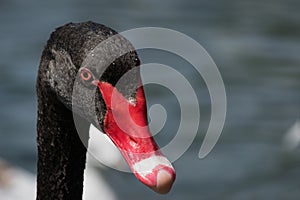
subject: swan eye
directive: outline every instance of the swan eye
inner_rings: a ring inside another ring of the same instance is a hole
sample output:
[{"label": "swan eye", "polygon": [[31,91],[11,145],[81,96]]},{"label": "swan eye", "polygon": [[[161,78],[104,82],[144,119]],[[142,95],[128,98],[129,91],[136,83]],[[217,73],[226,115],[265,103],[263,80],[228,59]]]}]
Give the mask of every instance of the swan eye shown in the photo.
[{"label": "swan eye", "polygon": [[141,64],[139,59],[137,58],[135,58],[134,62],[135,60],[135,66],[140,66],[140,64]]},{"label": "swan eye", "polygon": [[88,69],[86,68],[81,68],[80,71],[80,75],[81,79],[85,82],[90,82],[94,80],[92,72]]}]

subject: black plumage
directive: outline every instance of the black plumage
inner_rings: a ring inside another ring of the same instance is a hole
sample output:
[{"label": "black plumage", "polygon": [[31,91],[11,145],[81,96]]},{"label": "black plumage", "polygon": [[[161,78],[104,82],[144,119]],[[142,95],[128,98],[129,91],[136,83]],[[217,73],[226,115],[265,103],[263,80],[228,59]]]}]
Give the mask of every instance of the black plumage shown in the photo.
[{"label": "black plumage", "polygon": [[[87,87],[76,80],[78,70],[82,67],[89,68],[95,75],[99,79],[115,85],[122,76],[131,69],[139,65],[139,60],[135,51],[131,44],[123,37],[117,34],[117,32],[103,25],[91,22],[83,23],[70,23],[58,28],[52,33],[42,54],[37,81],[38,111],[37,129],[38,157],[37,200],[69,199],[76,200],[82,199],[83,181],[83,174],[85,166],[86,153],[86,149],[83,143],[87,144],[88,140],[88,132],[90,123],[95,124],[98,128],[102,128],[103,124],[103,120],[106,110],[103,100],[99,91]],[[132,96],[139,80],[139,72],[138,70],[133,73],[125,80],[126,84],[123,84],[117,89],[127,97]],[[114,60],[110,60],[112,56],[119,47],[126,49],[127,53]],[[98,48],[99,44],[112,36],[116,36],[117,39],[109,43],[103,48]],[[80,131],[75,128],[74,119],[80,124]],[[96,107],[96,116],[92,115]],[[79,137],[78,132],[85,133]],[[93,50],[96,55],[91,57]],[[75,98],[74,91],[76,92]]]}]

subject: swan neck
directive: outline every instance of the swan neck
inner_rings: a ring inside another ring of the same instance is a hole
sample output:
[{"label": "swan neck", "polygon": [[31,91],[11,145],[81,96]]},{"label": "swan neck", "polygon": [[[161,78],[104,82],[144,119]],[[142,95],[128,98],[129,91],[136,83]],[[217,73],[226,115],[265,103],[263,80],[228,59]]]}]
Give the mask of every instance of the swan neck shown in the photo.
[{"label": "swan neck", "polygon": [[[37,141],[38,145],[37,186],[37,200],[51,200],[56,199],[61,200],[63,199],[82,200],[83,179],[86,157],[86,149],[83,144],[78,135],[74,124],[72,112],[61,103],[51,91],[45,89],[40,91],[38,87],[38,102]],[[89,125],[85,120],[81,120],[82,124],[81,128],[88,133]],[[85,140],[88,141],[88,136]]]}]

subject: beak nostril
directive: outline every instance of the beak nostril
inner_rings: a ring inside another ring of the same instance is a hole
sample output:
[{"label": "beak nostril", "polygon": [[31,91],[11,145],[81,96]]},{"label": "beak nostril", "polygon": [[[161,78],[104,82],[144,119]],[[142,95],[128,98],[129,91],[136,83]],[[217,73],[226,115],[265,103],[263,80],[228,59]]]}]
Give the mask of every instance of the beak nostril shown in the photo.
[{"label": "beak nostril", "polygon": [[132,142],[136,144],[137,143],[138,143],[136,139],[134,137],[130,136],[129,135],[130,142]]}]

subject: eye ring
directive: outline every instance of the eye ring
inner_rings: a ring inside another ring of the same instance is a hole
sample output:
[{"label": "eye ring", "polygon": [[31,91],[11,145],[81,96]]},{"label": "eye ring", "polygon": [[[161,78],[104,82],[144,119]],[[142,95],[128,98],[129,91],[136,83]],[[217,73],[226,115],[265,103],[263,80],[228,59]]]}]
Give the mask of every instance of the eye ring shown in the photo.
[{"label": "eye ring", "polygon": [[90,73],[86,71],[82,71],[81,74],[81,76],[82,80],[87,81],[89,81],[91,78],[92,77]]},{"label": "eye ring", "polygon": [[95,85],[94,83],[95,79],[95,78],[94,74],[87,68],[83,67],[79,69],[78,73],[81,81],[83,85],[84,85],[89,88]]},{"label": "eye ring", "polygon": [[80,77],[83,82],[83,83],[87,84],[91,84],[90,83],[95,80],[93,73],[88,69],[84,67],[79,69],[79,73]]}]

